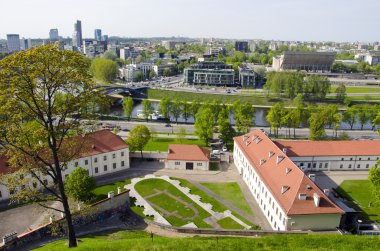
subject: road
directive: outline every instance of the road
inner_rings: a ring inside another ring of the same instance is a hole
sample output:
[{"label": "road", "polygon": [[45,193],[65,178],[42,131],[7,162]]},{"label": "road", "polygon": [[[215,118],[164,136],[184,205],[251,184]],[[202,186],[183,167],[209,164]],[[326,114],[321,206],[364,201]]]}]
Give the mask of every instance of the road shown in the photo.
[{"label": "road", "polygon": [[[166,127],[165,123],[153,122],[137,122],[129,121],[131,122],[123,121],[101,121],[102,123],[106,123],[111,125],[118,126],[123,129],[131,130],[134,126],[139,125],[145,125],[149,128],[154,128],[158,132],[172,133],[176,133],[180,127],[184,127],[186,129],[186,133],[194,133],[194,124],[178,124],[172,123],[170,127]],[[376,131],[368,130],[339,130],[339,134],[345,132],[353,139],[380,139],[380,137]],[[296,138],[309,138],[309,128],[297,128],[296,131]],[[287,128],[280,128],[279,131],[279,137],[286,137]],[[271,130],[267,127],[253,127],[250,129],[264,129],[268,134]],[[334,131],[330,129],[326,129],[327,136],[332,136]],[[216,138],[218,134],[214,134],[214,138]],[[291,130],[291,134],[293,135],[293,130]]]}]

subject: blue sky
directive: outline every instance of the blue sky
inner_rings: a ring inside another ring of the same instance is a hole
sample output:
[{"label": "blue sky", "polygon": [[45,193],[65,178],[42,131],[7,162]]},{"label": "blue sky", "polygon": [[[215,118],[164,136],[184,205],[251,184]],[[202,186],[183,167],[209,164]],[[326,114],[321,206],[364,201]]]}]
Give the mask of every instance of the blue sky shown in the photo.
[{"label": "blue sky", "polygon": [[22,37],[48,37],[49,28],[58,28],[61,36],[71,36],[73,32],[73,24],[77,19],[81,20],[84,37],[93,37],[94,28],[101,28],[104,34],[133,37],[173,36],[234,38],[245,39],[303,40],[334,41],[380,41],[379,24],[379,18],[380,0],[320,0],[316,1],[304,0],[169,0],[21,0],[0,0],[1,11],[0,20],[0,38],[5,38],[7,33],[18,33]]}]

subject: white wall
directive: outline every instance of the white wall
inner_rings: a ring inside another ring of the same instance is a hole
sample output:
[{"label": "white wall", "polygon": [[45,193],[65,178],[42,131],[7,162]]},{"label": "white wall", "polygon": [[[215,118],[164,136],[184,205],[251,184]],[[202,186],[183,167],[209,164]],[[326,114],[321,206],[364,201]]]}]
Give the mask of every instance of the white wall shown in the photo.
[{"label": "white wall", "polygon": [[307,230],[311,229],[316,230],[335,230],[337,226],[338,227],[340,223],[341,215],[337,214],[318,214],[314,215],[292,215],[288,220],[288,230]]},{"label": "white wall", "polygon": [[193,170],[209,170],[209,161],[192,161],[174,160],[167,160],[165,164],[165,166],[167,169],[171,169],[186,170],[186,163],[191,162],[193,163]]}]

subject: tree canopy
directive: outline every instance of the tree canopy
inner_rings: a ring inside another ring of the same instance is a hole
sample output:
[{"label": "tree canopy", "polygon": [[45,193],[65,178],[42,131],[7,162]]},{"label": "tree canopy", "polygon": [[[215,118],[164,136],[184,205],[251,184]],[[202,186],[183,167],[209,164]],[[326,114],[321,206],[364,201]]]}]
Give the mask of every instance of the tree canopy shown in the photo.
[{"label": "tree canopy", "polygon": [[91,64],[90,71],[94,77],[95,79],[100,80],[106,82],[110,82],[114,80],[117,77],[118,73],[118,68],[117,63],[111,60],[106,59],[102,58],[97,58],[93,60]]},{"label": "tree canopy", "polygon": [[65,187],[67,192],[69,196],[73,198],[77,201],[87,202],[91,199],[93,195],[92,191],[95,187],[96,186],[96,182],[94,178],[90,176],[89,175],[88,170],[84,169],[80,167],[76,167],[72,173],[68,176],[65,182]]},{"label": "tree canopy", "polygon": [[137,125],[130,130],[129,136],[126,142],[129,145],[130,151],[140,151],[141,153],[142,158],[143,156],[143,155],[142,151],[144,147],[149,141],[151,137],[150,131],[149,130],[146,126],[142,125]]}]

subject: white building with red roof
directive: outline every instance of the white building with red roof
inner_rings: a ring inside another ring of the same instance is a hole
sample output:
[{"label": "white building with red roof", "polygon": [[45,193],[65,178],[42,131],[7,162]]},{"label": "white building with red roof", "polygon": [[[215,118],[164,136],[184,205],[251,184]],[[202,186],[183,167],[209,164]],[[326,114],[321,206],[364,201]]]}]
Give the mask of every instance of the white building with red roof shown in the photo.
[{"label": "white building with red roof", "polygon": [[271,226],[275,230],[332,230],[339,226],[344,211],[340,208],[307,176],[293,162],[265,133],[260,130],[256,130],[245,135],[234,138],[234,162],[239,172],[249,188],[252,194]]},{"label": "white building with red roof", "polygon": [[168,148],[169,148],[169,152],[166,160],[165,167],[169,169],[190,170],[209,170],[210,152],[196,145],[172,144],[170,144]]},{"label": "white building with red roof", "polygon": [[317,171],[334,171],[338,170],[361,171],[367,171],[374,166],[377,166],[377,161],[380,155],[380,140],[361,140],[339,141],[290,141],[280,140],[275,142],[275,144],[286,153],[289,158],[304,172]]},{"label": "white building with red roof", "polygon": [[[67,169],[61,172],[65,180],[75,167],[79,166],[87,170],[90,176],[94,176],[95,177],[120,171],[130,167],[129,154],[129,148],[125,141],[120,137],[107,130],[101,130],[88,134],[84,137],[76,137],[75,140],[79,140],[85,142],[83,146],[86,151],[80,154],[80,157],[74,159],[67,163]],[[6,174],[12,170],[18,170],[16,169],[11,169],[8,164],[7,159],[5,155],[0,155],[0,174]],[[0,201],[9,200],[10,194],[6,186],[0,184]],[[49,175],[42,180],[47,184],[52,182]],[[31,186],[38,187],[38,184],[30,184]]]}]

